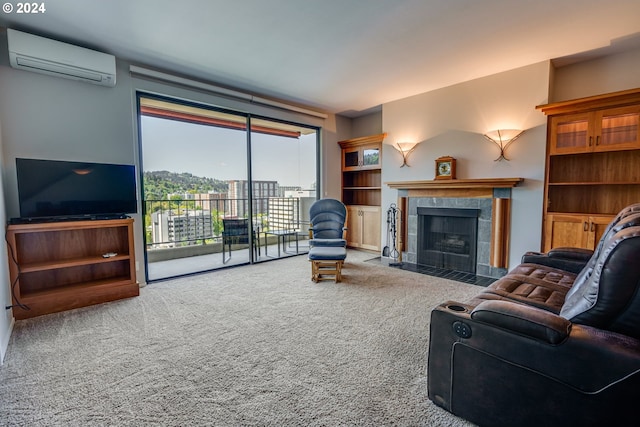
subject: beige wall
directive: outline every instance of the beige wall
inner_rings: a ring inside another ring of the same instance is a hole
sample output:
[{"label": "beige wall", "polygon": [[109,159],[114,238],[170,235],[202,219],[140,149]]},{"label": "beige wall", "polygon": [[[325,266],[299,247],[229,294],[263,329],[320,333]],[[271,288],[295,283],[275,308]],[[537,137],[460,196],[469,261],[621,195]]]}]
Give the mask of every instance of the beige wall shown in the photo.
[{"label": "beige wall", "polygon": [[[8,269],[4,260],[8,259],[7,247],[4,244],[0,246],[0,272],[0,307],[5,307],[11,305],[12,301],[10,287],[10,281]],[[0,365],[2,365],[6,352],[14,321],[12,311],[5,309],[0,314]],[[0,196],[0,223],[6,223],[5,207],[4,199]],[[0,166],[2,163],[2,128],[0,119]],[[2,188],[2,177],[0,174],[0,188]]]},{"label": "beige wall", "polygon": [[351,138],[355,138],[379,134],[383,133],[382,124],[382,110],[359,117],[352,119],[352,127]]},{"label": "beige wall", "polygon": [[[457,178],[478,178],[525,177],[525,183],[513,190],[512,240],[510,255],[510,266],[516,266],[523,251],[540,249],[546,138],[546,117],[534,107],[547,102],[549,83],[549,62],[544,62],[388,103],[383,105],[383,130],[388,133],[383,150],[383,181],[434,180],[435,159],[448,154],[457,159]],[[518,128],[527,131],[505,152],[510,161],[493,161],[499,156],[499,149],[482,136],[492,129]],[[400,168],[402,157],[391,145],[401,141],[421,142],[408,160],[410,167]],[[383,185],[383,211],[398,198],[398,192]]]},{"label": "beige wall", "polygon": [[568,100],[640,87],[640,47],[621,53],[561,67],[554,70],[554,79],[551,94],[552,102]]},{"label": "beige wall", "polygon": [[337,142],[351,137],[351,119],[339,116],[330,116],[323,124],[321,165],[322,171],[322,189],[321,198],[341,199],[341,149]]}]

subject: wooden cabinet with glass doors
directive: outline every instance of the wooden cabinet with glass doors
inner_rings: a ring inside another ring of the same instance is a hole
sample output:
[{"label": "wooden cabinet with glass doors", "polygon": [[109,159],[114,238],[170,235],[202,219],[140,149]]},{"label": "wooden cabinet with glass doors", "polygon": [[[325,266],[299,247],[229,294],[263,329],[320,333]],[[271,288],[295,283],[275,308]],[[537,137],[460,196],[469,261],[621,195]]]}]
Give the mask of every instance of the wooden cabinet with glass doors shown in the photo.
[{"label": "wooden cabinet with glass doors", "polygon": [[348,207],[347,242],[349,246],[373,250],[380,250],[381,198],[381,162],[382,142],[386,134],[375,135],[351,139],[338,142],[342,149],[342,201]]},{"label": "wooden cabinet with glass doors", "polygon": [[623,208],[630,204],[640,202],[640,88],[611,94],[549,104],[537,107],[549,116],[545,192],[543,250],[547,251],[555,247],[574,246],[593,249],[610,220]]}]

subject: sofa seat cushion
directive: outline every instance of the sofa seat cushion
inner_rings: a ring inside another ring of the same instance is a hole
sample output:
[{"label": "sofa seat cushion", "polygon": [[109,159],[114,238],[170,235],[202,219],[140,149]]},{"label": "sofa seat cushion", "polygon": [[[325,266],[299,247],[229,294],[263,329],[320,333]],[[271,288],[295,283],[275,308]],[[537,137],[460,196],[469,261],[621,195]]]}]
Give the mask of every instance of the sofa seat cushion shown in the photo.
[{"label": "sofa seat cushion", "polygon": [[506,275],[489,286],[471,301],[470,305],[476,305],[485,300],[505,300],[520,303],[539,308],[558,314],[563,306],[566,295],[576,278],[576,274],[561,270],[536,264],[525,263],[517,266]]}]

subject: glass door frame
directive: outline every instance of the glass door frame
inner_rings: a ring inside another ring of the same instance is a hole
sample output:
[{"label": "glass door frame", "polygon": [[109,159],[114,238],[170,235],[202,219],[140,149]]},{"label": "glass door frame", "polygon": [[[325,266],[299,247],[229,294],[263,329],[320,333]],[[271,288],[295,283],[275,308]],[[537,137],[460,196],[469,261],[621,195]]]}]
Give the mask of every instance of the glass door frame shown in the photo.
[{"label": "glass door frame", "polygon": [[[316,136],[315,149],[315,178],[316,182],[315,199],[319,199],[322,193],[321,178],[321,127],[250,113],[243,112],[227,108],[213,106],[194,101],[185,100],[166,95],[160,95],[142,90],[137,90],[135,94],[136,98],[136,111],[138,142],[139,174],[140,187],[139,192],[142,208],[141,221],[145,275],[146,284],[171,278],[203,273],[225,268],[221,267],[202,270],[168,277],[149,279],[149,263],[147,251],[148,241],[146,229],[147,204],[145,198],[142,129],[141,99],[159,100],[181,106],[191,107],[233,115],[244,118],[246,139],[247,173],[246,177],[248,185],[247,192],[247,211],[249,218],[253,218],[254,204],[251,144],[252,124],[252,119],[266,120],[285,125],[290,125],[313,130]],[[231,267],[267,261],[256,259],[255,255],[253,239],[249,239],[249,261],[229,266]],[[249,221],[249,235],[253,235],[254,229],[253,221]]]}]

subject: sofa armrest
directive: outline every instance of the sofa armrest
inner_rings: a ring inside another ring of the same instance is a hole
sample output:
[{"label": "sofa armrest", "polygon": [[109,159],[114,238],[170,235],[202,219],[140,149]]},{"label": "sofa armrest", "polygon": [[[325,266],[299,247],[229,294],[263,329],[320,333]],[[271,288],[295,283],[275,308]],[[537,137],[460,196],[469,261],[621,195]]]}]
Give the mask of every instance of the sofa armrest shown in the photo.
[{"label": "sofa armrest", "polygon": [[481,322],[489,324],[540,340],[552,344],[558,344],[565,340],[569,334],[571,329],[571,322],[553,313],[533,307],[506,301],[494,300],[482,302],[471,311],[471,319]]},{"label": "sofa armrest", "polygon": [[[458,311],[451,301],[436,307],[431,314],[427,378],[428,397],[436,404],[459,416],[481,425],[503,426],[574,425],[636,425],[638,417],[632,396],[636,396],[640,385],[640,339],[580,324],[572,324],[568,335],[562,330],[570,324],[543,310],[503,301],[485,301],[474,307],[460,304]],[[548,333],[554,342],[566,336],[559,344],[549,344]]]},{"label": "sofa armrest", "polygon": [[555,248],[546,253],[534,252],[527,252],[522,256],[521,263],[530,263],[542,265],[567,271],[577,274],[583,269],[593,254],[593,251],[588,249],[564,247]]}]

